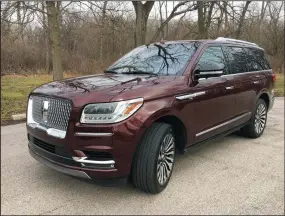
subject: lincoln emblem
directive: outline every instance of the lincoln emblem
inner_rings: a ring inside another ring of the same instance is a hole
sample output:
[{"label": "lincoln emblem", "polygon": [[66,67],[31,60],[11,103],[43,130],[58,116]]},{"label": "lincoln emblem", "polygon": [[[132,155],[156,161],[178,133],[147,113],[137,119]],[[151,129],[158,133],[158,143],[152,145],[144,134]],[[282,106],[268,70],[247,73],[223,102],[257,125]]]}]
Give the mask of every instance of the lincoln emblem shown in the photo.
[{"label": "lincoln emblem", "polygon": [[44,123],[45,122],[47,122],[48,118],[47,120],[48,114],[49,101],[43,101],[42,114]]}]

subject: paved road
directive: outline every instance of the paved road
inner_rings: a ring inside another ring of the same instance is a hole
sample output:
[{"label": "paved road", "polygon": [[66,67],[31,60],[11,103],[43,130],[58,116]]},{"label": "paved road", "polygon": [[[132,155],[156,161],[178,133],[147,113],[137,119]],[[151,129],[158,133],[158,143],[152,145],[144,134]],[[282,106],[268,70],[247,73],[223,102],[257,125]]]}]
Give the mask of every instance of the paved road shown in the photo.
[{"label": "paved road", "polygon": [[284,98],[277,98],[274,106],[269,115],[267,127],[262,138],[253,140],[233,135],[228,136],[220,140],[194,148],[183,156],[179,156],[170,183],[165,191],[157,195],[150,195],[139,191],[130,184],[119,187],[103,187],[79,180],[54,171],[32,159],[28,153],[26,133],[24,124],[1,127],[1,214],[280,214],[284,213]]}]

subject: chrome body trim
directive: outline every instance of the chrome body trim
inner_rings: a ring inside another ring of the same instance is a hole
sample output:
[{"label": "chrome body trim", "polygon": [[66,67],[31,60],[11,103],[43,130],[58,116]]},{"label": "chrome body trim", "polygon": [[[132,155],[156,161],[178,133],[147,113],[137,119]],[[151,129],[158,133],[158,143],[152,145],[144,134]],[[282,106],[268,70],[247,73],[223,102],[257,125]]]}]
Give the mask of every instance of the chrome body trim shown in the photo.
[{"label": "chrome body trim", "polygon": [[203,91],[202,92],[198,92],[190,94],[188,94],[180,96],[179,96],[174,97],[178,100],[182,100],[193,99],[195,97],[203,95],[207,92]]},{"label": "chrome body trim", "polygon": [[92,160],[87,160],[87,157],[72,157],[74,161],[81,163],[85,163],[94,164],[103,165],[101,164],[106,165],[111,165],[111,167],[113,167],[115,163],[115,161],[113,160],[98,161]]},{"label": "chrome body trim", "polygon": [[218,75],[223,74],[223,71],[213,71],[209,72],[205,71],[206,72],[199,72],[198,76],[199,75]]},{"label": "chrome body trim", "polygon": [[251,115],[251,112],[246,112],[248,113],[245,113],[237,117],[223,123],[208,129],[203,131],[196,134],[196,137],[200,136],[204,134],[219,128],[226,125],[238,120],[249,115]]},{"label": "chrome body trim", "polygon": [[234,86],[229,86],[225,87],[227,89],[225,90],[230,90],[234,89]]},{"label": "chrome body trim", "polygon": [[44,131],[49,135],[60,139],[64,139],[66,135],[66,131],[59,130],[54,128],[48,128],[44,126],[39,124],[40,123],[32,122],[34,123],[30,123],[26,124],[31,128],[34,129],[36,128]]},{"label": "chrome body trim", "polygon": [[45,131],[48,135],[53,136],[60,139],[64,139],[66,135],[66,131],[64,131],[52,128],[48,128],[44,126],[39,124],[40,123],[32,122],[34,123],[29,123],[27,124],[30,128],[35,129],[35,128]]},{"label": "chrome body trim", "polygon": [[198,81],[206,80],[206,78],[198,78]]},{"label": "chrome body trim", "polygon": [[106,137],[111,136],[114,134],[112,133],[89,133],[81,132],[77,132],[76,131],[75,136],[90,137]]}]

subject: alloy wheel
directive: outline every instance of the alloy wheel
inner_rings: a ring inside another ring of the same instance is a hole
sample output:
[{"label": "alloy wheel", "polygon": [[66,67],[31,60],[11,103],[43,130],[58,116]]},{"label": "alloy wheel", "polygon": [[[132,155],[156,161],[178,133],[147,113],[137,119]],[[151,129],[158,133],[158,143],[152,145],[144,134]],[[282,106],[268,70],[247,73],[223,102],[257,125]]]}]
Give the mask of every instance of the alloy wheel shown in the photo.
[{"label": "alloy wheel", "polygon": [[161,145],[158,157],[157,166],[157,178],[158,182],[161,186],[165,184],[169,179],[173,168],[175,153],[175,141],[174,137],[172,133],[168,133],[164,138]]},{"label": "alloy wheel", "polygon": [[264,104],[259,104],[259,106],[257,108],[255,116],[255,121],[254,126],[255,124],[255,130],[257,134],[259,134],[264,130],[266,121],[266,108]]}]

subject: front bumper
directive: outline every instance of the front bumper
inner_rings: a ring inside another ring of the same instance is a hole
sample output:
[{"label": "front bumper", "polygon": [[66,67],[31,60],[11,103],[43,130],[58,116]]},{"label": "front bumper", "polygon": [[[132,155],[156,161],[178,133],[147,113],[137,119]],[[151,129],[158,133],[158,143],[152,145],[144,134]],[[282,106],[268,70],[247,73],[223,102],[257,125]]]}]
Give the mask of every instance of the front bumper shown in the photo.
[{"label": "front bumper", "polygon": [[115,168],[109,164],[103,163],[104,161],[93,161],[92,162],[91,166],[88,166],[88,161],[84,160],[77,160],[77,159],[67,155],[65,156],[54,154],[45,149],[42,148],[29,141],[28,145],[29,147],[29,151],[32,157],[41,163],[51,168],[63,173],[74,176],[87,179],[100,178],[112,178],[124,176],[119,174],[121,173]]},{"label": "front bumper", "polygon": [[84,171],[76,170],[68,168],[61,166],[58,165],[54,163],[46,158],[44,158],[38,154],[34,151],[30,149],[29,152],[32,157],[41,163],[55,170],[65,174],[73,176],[87,179],[91,179],[89,175],[85,172]]},{"label": "front bumper", "polygon": [[[39,161],[47,165],[51,164],[56,166],[50,167],[62,172],[67,169],[67,174],[72,173],[69,175],[78,175],[78,171],[80,176],[84,176],[93,179],[101,179],[99,178],[109,179],[120,178],[128,176],[130,172],[134,153],[141,137],[146,129],[141,127],[141,124],[134,118],[124,122],[111,125],[99,126],[101,125],[86,125],[70,121],[67,131],[66,136],[62,139],[52,136],[40,128],[34,128],[27,125],[27,130],[29,142],[29,148],[32,153],[36,154],[36,158],[41,157]],[[101,154],[98,160],[97,153]],[[76,170],[75,173],[69,171],[71,170]],[[36,141],[33,140],[35,137]]]}]

